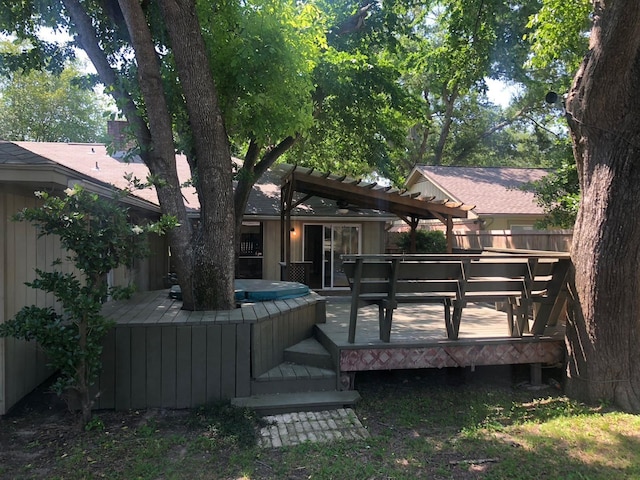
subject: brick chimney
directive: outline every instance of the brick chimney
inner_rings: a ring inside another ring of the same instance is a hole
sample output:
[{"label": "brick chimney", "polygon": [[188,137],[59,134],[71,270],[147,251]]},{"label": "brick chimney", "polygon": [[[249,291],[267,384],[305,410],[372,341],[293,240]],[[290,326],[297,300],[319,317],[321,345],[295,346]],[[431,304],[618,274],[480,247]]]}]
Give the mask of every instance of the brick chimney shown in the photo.
[{"label": "brick chimney", "polygon": [[129,123],[125,120],[109,120],[107,123],[107,134],[111,139],[111,143],[115,152],[120,153],[124,152],[133,146],[128,139],[127,129]]}]

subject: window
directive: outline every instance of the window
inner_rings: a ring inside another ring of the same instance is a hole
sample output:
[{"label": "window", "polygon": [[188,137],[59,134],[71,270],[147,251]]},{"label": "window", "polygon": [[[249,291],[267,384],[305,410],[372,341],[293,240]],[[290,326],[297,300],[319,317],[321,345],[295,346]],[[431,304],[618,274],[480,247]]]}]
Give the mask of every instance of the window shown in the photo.
[{"label": "window", "polygon": [[263,276],[263,226],[261,222],[244,222],[242,226],[240,238],[240,251],[238,265],[238,269],[236,273],[236,278],[248,278],[261,279]]}]

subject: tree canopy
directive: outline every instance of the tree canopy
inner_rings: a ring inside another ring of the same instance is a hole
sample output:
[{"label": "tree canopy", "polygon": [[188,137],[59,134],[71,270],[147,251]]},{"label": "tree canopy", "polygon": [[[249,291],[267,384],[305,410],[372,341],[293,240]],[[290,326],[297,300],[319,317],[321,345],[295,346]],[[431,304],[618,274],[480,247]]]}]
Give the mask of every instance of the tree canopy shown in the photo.
[{"label": "tree canopy", "polygon": [[[45,7],[39,2],[12,3],[0,6],[0,29],[30,43],[18,56],[3,56],[3,70],[16,67],[56,69],[72,52],[69,44],[58,47],[39,38],[38,28],[69,29],[73,45],[85,50],[104,84],[131,125],[139,153],[150,168],[164,212],[176,217],[181,226],[169,234],[174,253],[184,265],[178,275],[185,286],[185,304],[195,308],[233,304],[233,254],[233,248],[209,249],[221,239],[237,242],[248,195],[256,180],[278,159],[353,175],[380,174],[400,184],[416,162],[451,165],[554,165],[564,153],[553,115],[543,103],[543,82],[555,83],[558,71],[568,76],[569,66],[530,71],[523,66],[530,57],[527,35],[541,43],[543,37],[535,37],[536,19],[554,2],[504,2],[496,0],[432,0],[413,5],[397,0],[365,4],[351,0],[302,2],[265,0],[209,2],[192,0],[148,2],[59,0]],[[175,171],[175,151],[187,154],[201,207],[201,223],[193,225],[187,219]],[[521,92],[507,110],[491,104],[486,97],[486,78],[494,78],[521,86]],[[243,159],[233,189],[231,153]]]},{"label": "tree canopy", "polygon": [[107,103],[90,88],[83,85],[84,77],[76,67],[67,66],[60,74],[35,70],[13,72],[9,80],[0,87],[0,116],[3,120],[0,126],[0,138],[7,140],[61,142],[104,142],[106,134]]}]

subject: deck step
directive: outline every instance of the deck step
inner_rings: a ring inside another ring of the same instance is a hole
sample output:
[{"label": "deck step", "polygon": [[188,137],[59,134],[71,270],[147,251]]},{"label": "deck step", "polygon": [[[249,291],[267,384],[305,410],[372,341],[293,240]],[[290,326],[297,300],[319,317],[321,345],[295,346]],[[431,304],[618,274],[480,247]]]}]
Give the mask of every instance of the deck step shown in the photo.
[{"label": "deck step", "polygon": [[337,391],[315,392],[292,393],[280,394],[256,395],[249,397],[238,397],[231,400],[232,405],[240,407],[249,408],[256,411],[259,415],[265,415],[303,411],[314,411],[329,410],[354,405],[360,398],[359,392],[353,391]]},{"label": "deck step", "polygon": [[252,382],[251,393],[257,394],[293,393],[315,391],[329,391],[336,389],[337,376],[335,370],[321,368],[310,365],[301,365],[288,362],[284,362],[261,375]]},{"label": "deck step", "polygon": [[284,350],[284,361],[292,363],[312,366],[325,369],[333,369],[334,364],[330,354],[323,345],[314,338],[308,338]]}]

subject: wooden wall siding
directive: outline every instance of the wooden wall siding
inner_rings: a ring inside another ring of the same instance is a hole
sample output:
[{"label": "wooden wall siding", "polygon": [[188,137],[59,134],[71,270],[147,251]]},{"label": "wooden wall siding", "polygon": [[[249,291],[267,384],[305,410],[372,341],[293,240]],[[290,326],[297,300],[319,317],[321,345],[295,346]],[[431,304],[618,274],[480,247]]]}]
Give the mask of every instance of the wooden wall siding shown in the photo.
[{"label": "wooden wall siding", "polygon": [[[25,207],[32,207],[36,205],[36,199],[32,191],[24,192],[7,189],[0,192],[0,257],[0,323],[10,319],[25,305],[54,306],[53,296],[26,286],[25,282],[35,280],[35,268],[48,269],[54,259],[64,257],[58,239],[47,237],[38,238],[36,229],[28,223],[11,221],[10,217]],[[0,340],[0,414],[6,413],[12,406],[46,379],[52,372],[46,365],[46,358],[36,343],[7,338]]]},{"label": "wooden wall siding", "polygon": [[384,228],[385,224],[384,222],[362,222],[362,232],[361,239],[362,243],[361,248],[362,253],[368,253],[375,254],[384,252],[385,236]]},{"label": "wooden wall siding", "polygon": [[[166,291],[138,293],[131,301],[106,303],[103,314],[117,322],[115,327],[106,337],[103,346],[103,369],[95,388],[99,393],[94,408],[124,409],[153,407],[168,408],[191,408],[211,401],[251,395],[251,378],[257,376],[255,368],[263,368],[282,357],[284,348],[310,335],[313,324],[325,320],[325,300],[315,294],[289,300],[248,304],[231,311],[201,312],[189,312],[181,310],[181,303],[168,298]],[[276,354],[269,352],[274,349],[283,350]]]},{"label": "wooden wall siding", "polygon": [[281,242],[280,223],[279,218],[275,221],[263,221],[263,278],[265,279],[280,280],[281,273],[280,270],[280,246]]},{"label": "wooden wall siding", "polygon": [[[73,272],[73,266],[65,261],[67,253],[61,246],[58,238],[50,236],[38,238],[37,230],[27,222],[13,222],[10,217],[26,207],[36,207],[37,201],[31,188],[20,188],[3,185],[0,188],[0,323],[10,319],[25,305],[50,306],[56,308],[54,296],[26,286],[25,282],[33,281],[36,276],[35,269],[50,270],[53,261],[60,258],[63,262],[59,269],[65,273]],[[5,339],[0,338],[0,415],[5,413],[16,403],[50,376],[53,372],[48,366],[45,355],[35,342],[25,342],[9,338]],[[151,272],[149,261],[143,261],[135,276],[148,276],[152,279],[164,275],[159,273],[160,269],[165,270],[166,259],[156,258],[153,263],[155,269]],[[115,283],[128,283],[133,273],[120,268],[114,275]],[[160,252],[166,252],[166,248]],[[161,284],[157,287],[165,287]]]}]

